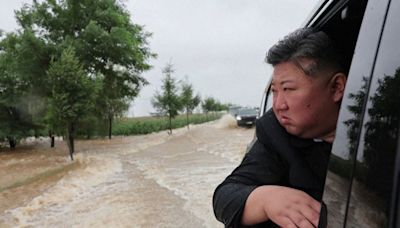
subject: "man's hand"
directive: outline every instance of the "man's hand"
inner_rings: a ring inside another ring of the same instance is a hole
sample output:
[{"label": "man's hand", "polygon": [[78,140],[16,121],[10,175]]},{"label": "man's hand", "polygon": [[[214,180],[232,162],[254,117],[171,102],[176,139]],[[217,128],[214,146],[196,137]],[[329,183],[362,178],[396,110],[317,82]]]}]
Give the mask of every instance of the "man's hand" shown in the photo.
[{"label": "man's hand", "polygon": [[302,227],[300,228],[317,227],[318,224],[320,209],[320,203],[304,192],[296,189],[280,186],[274,186],[262,186],[255,189],[249,196],[246,203],[242,219],[242,223],[245,225],[251,225],[263,222],[269,220],[269,219],[281,227],[291,228]]}]

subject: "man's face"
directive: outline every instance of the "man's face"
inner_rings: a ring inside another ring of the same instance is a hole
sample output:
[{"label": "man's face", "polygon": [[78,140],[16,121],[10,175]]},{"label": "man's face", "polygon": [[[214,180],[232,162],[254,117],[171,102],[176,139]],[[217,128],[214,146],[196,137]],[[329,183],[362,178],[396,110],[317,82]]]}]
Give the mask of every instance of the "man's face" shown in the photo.
[{"label": "man's face", "polygon": [[[308,76],[298,67],[293,63],[289,61],[278,64],[274,67],[272,82],[273,102],[273,109],[281,125],[290,133],[299,137],[306,138],[323,138],[330,134],[334,133],[338,114],[338,104],[334,97],[334,92],[330,87],[330,75],[320,75]],[[304,67],[313,62],[309,60],[304,60],[301,63]]]}]

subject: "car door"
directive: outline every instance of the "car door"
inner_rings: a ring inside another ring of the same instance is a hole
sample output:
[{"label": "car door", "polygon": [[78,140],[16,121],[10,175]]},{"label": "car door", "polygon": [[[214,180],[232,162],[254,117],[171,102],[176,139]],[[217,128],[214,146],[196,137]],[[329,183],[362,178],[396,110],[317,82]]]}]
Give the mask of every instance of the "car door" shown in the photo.
[{"label": "car door", "polygon": [[271,87],[272,75],[270,79],[269,79],[266,87],[263,94],[261,103],[259,111],[259,117],[263,115],[265,113],[270,109],[272,108],[272,100],[273,98],[271,90]]},{"label": "car door", "polygon": [[[361,135],[356,156],[355,168],[353,178],[346,221],[347,227],[388,227],[390,223],[390,216],[394,200],[397,196],[396,191],[392,192],[394,184],[394,168],[398,149],[399,131],[400,103],[400,48],[398,48],[400,40],[400,22],[398,16],[400,12],[400,2],[391,0],[387,11],[382,34],[369,87],[369,91],[361,128]],[[396,224],[392,223],[392,227],[396,227]]]},{"label": "car door", "polygon": [[[396,75],[388,69],[384,70],[378,63],[381,56],[382,33],[390,1],[369,0],[360,30],[350,70],[337,125],[336,137],[333,146],[323,196],[323,205],[320,218],[322,226],[333,227],[380,227],[384,224],[388,224],[389,212],[387,199],[391,196],[382,198],[382,194],[390,194],[393,175],[393,163],[389,164],[388,159],[386,159],[384,153],[380,154],[377,146],[383,133],[381,116],[374,111],[378,105],[375,100],[382,95],[376,94],[380,83],[385,74]],[[391,143],[390,148],[384,149],[392,158],[395,154],[393,150],[396,146],[392,144],[397,136],[393,134],[389,141],[381,141]],[[385,171],[377,171],[382,164],[386,164]],[[373,188],[377,183],[382,183],[388,186]],[[374,182],[370,178],[378,180]]]}]

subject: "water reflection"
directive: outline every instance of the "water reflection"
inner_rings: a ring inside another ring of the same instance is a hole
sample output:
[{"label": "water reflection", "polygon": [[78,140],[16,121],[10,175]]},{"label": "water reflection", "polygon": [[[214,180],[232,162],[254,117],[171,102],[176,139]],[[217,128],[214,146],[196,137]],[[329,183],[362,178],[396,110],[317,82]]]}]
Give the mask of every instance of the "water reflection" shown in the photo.
[{"label": "water reflection", "polygon": [[393,173],[393,163],[395,159],[399,123],[400,105],[400,95],[399,91],[400,85],[400,67],[393,76],[387,75],[378,80],[378,87],[375,94],[370,98],[372,107],[368,109],[369,120],[365,125],[366,130],[364,144],[364,149],[361,154],[357,159],[360,164],[360,172],[356,173],[356,178],[365,183],[368,188],[379,194],[383,198],[387,198],[391,190],[392,178],[383,178],[386,177],[391,177]]},{"label": "water reflection", "polygon": [[347,128],[347,136],[349,143],[348,142],[349,157],[348,159],[353,156],[357,149],[358,137],[361,122],[362,118],[362,111],[364,104],[366,93],[368,90],[369,81],[367,77],[362,77],[362,85],[360,89],[357,93],[351,93],[349,94],[349,98],[354,101],[354,105],[348,105],[347,108],[349,112],[353,114],[353,118],[344,121],[344,123]]},{"label": "water reflection", "polygon": [[[363,136],[362,146],[359,151],[357,157],[355,174],[356,184],[359,182],[359,186],[355,185],[352,192],[352,196],[356,196],[360,192],[365,192],[362,199],[357,200],[365,203],[364,210],[360,210],[356,200],[351,201],[349,213],[357,213],[370,218],[370,227],[382,227],[387,226],[387,221],[390,211],[391,192],[393,184],[393,180],[394,164],[396,153],[399,122],[399,108],[400,94],[398,90],[400,87],[400,68],[397,69],[394,75],[382,75],[376,82],[376,88],[375,92],[369,99],[370,101],[367,107],[367,117],[363,129]],[[349,223],[356,222],[356,218],[349,217]],[[360,187],[359,191],[356,187]],[[366,213],[359,213],[364,211]]]}]

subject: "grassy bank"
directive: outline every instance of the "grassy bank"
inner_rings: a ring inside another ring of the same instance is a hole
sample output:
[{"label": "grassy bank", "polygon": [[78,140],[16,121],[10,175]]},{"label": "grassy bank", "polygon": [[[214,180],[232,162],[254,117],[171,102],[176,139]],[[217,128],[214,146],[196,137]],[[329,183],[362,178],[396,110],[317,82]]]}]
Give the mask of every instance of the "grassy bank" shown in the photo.
[{"label": "grassy bank", "polygon": [[[133,135],[146,134],[160,131],[168,129],[169,125],[169,121],[167,117],[137,117],[133,118],[122,118],[115,121],[112,131],[112,135]],[[198,124],[206,122],[215,120],[221,117],[222,114],[208,114],[208,117],[204,114],[194,114],[189,116],[189,124]],[[174,129],[183,127],[187,125],[186,115],[180,115],[172,120],[172,128]]]}]

